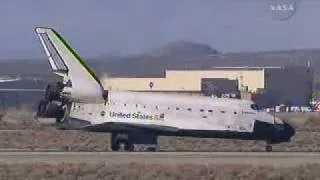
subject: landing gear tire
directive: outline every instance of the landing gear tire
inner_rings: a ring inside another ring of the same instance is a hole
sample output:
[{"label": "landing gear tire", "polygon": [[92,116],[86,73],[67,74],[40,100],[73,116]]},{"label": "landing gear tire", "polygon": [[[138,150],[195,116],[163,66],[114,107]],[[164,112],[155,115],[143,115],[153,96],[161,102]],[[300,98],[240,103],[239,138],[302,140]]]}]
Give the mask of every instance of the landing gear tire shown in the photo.
[{"label": "landing gear tire", "polygon": [[265,147],[267,152],[272,152],[272,146],[270,145],[268,145]]},{"label": "landing gear tire", "polygon": [[123,140],[121,141],[116,142],[113,146],[112,144],[111,150],[114,151],[124,152],[127,151],[134,151],[134,146],[126,141]]},{"label": "landing gear tire", "polygon": [[157,148],[153,147],[149,147],[145,150],[148,152],[156,152],[157,150]]}]

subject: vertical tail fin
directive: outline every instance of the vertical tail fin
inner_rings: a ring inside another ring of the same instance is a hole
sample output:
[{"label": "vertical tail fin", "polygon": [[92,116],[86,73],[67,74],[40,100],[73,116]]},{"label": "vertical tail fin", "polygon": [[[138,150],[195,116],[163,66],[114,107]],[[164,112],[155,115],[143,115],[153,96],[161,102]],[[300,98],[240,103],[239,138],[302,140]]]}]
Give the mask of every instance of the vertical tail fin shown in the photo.
[{"label": "vertical tail fin", "polygon": [[103,95],[104,89],[99,79],[92,69],[91,70],[88,66],[63,38],[63,37],[52,28],[36,27],[35,31],[39,38],[47,56],[49,60],[53,72],[64,77],[65,81],[71,82],[71,87],[68,91],[75,100],[80,101],[90,101],[94,99],[102,99]]}]

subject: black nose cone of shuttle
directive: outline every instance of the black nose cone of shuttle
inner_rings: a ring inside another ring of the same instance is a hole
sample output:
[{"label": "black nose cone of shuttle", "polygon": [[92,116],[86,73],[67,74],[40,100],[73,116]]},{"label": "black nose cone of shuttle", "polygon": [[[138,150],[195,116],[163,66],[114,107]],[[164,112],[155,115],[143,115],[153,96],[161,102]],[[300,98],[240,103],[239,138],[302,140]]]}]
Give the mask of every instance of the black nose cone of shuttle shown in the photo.
[{"label": "black nose cone of shuttle", "polygon": [[292,139],[291,138],[295,135],[295,130],[293,126],[285,122],[282,124],[274,124],[272,129],[273,129],[271,137],[271,142],[275,143],[288,142]]},{"label": "black nose cone of shuttle", "polygon": [[284,123],[284,132],[285,136],[289,139],[288,140],[292,139],[290,138],[295,135],[295,130],[293,126],[285,122]]}]

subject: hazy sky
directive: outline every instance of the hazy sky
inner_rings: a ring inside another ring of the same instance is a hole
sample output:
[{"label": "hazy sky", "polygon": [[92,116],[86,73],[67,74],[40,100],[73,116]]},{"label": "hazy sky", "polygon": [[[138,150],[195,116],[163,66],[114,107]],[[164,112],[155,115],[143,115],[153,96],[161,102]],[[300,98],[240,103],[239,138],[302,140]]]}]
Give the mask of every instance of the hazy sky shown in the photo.
[{"label": "hazy sky", "polygon": [[301,0],[296,15],[288,21],[276,21],[272,19],[265,0],[0,0],[0,59],[13,58],[34,58],[44,57],[44,53],[33,31],[34,26],[48,26],[56,28],[72,45],[82,56],[91,57],[99,56],[114,51],[119,51],[125,53],[139,53],[159,46],[167,42],[178,40],[186,40],[208,44],[222,52],[230,52],[304,48],[320,48],[320,24],[318,19],[320,15],[320,0]]}]

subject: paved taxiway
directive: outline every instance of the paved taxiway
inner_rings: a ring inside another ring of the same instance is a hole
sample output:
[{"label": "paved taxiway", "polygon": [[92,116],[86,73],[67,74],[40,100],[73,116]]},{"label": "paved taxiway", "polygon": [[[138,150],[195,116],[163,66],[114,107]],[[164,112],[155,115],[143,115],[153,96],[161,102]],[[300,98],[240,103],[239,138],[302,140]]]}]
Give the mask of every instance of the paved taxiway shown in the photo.
[{"label": "paved taxiway", "polygon": [[282,166],[285,167],[295,166],[310,163],[320,163],[320,153],[303,153],[281,152],[274,152],[270,153],[264,152],[158,152],[154,153],[144,152],[133,152],[129,153],[125,152],[0,152],[0,163],[6,163],[10,164],[17,163],[60,163],[64,162],[69,163],[79,163],[83,162],[90,163],[95,163],[104,162],[110,164],[143,163],[168,164],[190,163],[201,164],[239,164],[262,165]]}]

